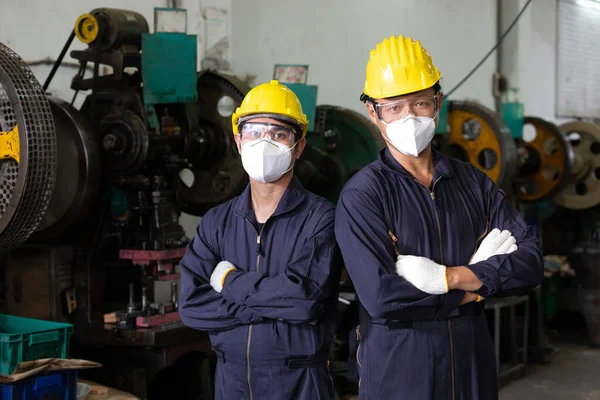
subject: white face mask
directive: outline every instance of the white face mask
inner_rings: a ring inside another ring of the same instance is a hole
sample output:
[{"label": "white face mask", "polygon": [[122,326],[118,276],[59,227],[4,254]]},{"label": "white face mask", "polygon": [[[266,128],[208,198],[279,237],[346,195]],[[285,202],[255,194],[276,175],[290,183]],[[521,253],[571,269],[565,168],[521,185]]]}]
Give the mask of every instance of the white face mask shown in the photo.
[{"label": "white face mask", "polygon": [[425,117],[416,117],[409,114],[405,118],[398,120],[386,125],[386,135],[393,146],[399,151],[404,154],[416,157],[429,145],[435,134],[435,122],[433,118]]},{"label": "white face mask", "polygon": [[245,143],[242,147],[241,155],[243,167],[250,177],[260,182],[269,183],[276,181],[293,168],[291,151],[295,146],[289,148],[268,138],[257,140]]}]

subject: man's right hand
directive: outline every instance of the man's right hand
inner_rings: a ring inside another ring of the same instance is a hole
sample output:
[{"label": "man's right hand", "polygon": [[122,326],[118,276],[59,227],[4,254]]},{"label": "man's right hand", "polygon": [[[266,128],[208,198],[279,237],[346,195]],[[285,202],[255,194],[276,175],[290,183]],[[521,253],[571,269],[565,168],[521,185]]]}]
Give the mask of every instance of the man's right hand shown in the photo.
[{"label": "man's right hand", "polygon": [[501,231],[496,228],[491,231],[484,239],[476,252],[470,260],[469,264],[474,264],[478,262],[486,260],[491,256],[511,253],[517,250],[516,240],[512,235],[510,231],[506,230]]},{"label": "man's right hand", "polygon": [[236,270],[236,268],[231,262],[227,261],[222,261],[218,263],[210,277],[210,283],[213,288],[216,292],[221,293],[224,284],[225,278],[229,272]]}]

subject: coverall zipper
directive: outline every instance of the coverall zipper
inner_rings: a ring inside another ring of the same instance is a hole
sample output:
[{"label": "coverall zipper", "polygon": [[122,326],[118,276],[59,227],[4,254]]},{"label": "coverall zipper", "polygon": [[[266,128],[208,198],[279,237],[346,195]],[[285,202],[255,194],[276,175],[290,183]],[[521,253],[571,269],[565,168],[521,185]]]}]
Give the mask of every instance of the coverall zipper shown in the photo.
[{"label": "coverall zipper", "polygon": [[[251,379],[250,356],[250,347],[253,324],[250,324],[248,332],[246,357],[247,359],[247,380],[249,389],[250,399],[251,400],[253,399],[253,396],[251,384]],[[261,247],[261,241],[260,243],[262,232],[266,224],[266,221],[259,233],[256,229],[252,222],[246,218],[246,220],[253,228],[257,234],[257,245],[256,268],[256,272],[259,272],[259,266]]]},{"label": "coverall zipper", "polygon": [[[440,249],[440,255],[441,263],[444,264],[443,247],[440,218],[439,217],[438,209],[435,203],[435,199],[436,199],[434,190],[436,183],[442,178],[438,176],[438,178],[432,185],[431,190],[424,185],[422,183],[415,179],[415,181],[425,187],[429,191],[431,198],[434,203],[434,207],[438,228],[439,241]],[[456,399],[455,386],[454,354],[453,335],[451,321],[447,320],[450,345],[451,371],[452,398],[454,400]]]},{"label": "coverall zipper", "polygon": [[[360,339],[360,325],[358,325],[356,329],[356,333],[358,344],[356,355],[357,364],[360,369],[362,369],[362,366],[359,359],[359,353],[362,342],[361,344]],[[360,375],[361,370],[360,372],[359,370],[359,375],[358,388],[360,389],[361,382],[362,378]]]}]

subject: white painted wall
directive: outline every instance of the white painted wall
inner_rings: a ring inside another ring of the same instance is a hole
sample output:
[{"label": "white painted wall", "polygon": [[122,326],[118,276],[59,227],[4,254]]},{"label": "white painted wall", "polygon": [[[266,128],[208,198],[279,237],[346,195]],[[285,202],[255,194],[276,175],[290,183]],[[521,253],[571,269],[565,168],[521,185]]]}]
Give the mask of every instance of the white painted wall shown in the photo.
[{"label": "white painted wall", "polygon": [[[354,0],[233,0],[233,69],[236,74],[256,74],[258,83],[272,79],[274,64],[309,64],[308,83],[319,85],[318,104],[333,104],[366,113],[364,105],[358,100],[363,88],[365,68],[370,52],[378,42],[393,34],[402,34],[420,40],[433,57],[434,62],[443,75],[442,85],[447,92],[464,77],[496,42],[496,17],[495,0],[378,0],[374,1]],[[452,97],[456,99],[475,99],[492,108],[491,76],[495,69],[495,54]]]},{"label": "white painted wall", "polygon": [[[555,109],[556,99],[556,80],[557,0],[533,0],[516,26],[507,37],[502,54],[503,61],[502,65],[503,73],[508,77],[510,87],[519,87],[520,100],[524,105],[526,115],[539,117],[560,124],[571,120],[556,117]],[[509,25],[527,0],[503,0],[503,25]]]},{"label": "white painted wall", "polygon": [[[26,62],[57,58],[79,15],[100,7],[129,9],[141,14],[147,19],[151,33],[154,26],[154,7],[168,7],[172,2],[168,0],[57,0],[1,0],[0,5],[0,37],[0,41],[18,53]],[[179,0],[177,3],[179,7],[188,9],[188,33],[199,35],[198,47],[199,65],[204,52],[204,21],[201,10],[208,7],[219,8],[230,14],[232,0]],[[65,64],[58,70],[49,88],[50,93],[71,102],[73,92],[70,88],[71,79],[77,71],[77,65],[73,66],[74,61],[69,54],[71,50],[87,48],[84,44],[75,39],[64,59]],[[42,85],[51,70],[51,65],[39,65],[30,67]],[[74,105],[79,106],[83,100],[81,93]],[[231,36],[231,25],[229,22],[227,28],[229,36]],[[231,45],[226,52],[231,53]],[[93,74],[90,69],[87,74]]]},{"label": "white painted wall", "polygon": [[[556,63],[557,1],[533,0],[523,17],[520,25],[518,45],[519,60],[518,67],[519,78],[518,85],[521,95],[521,100],[525,105],[526,115],[533,115],[556,122],[561,122],[555,115],[556,89]],[[524,0],[519,2],[521,6],[525,4]]]},{"label": "white painted wall", "polygon": [[[2,0],[0,4],[0,24],[3,28],[0,32],[0,41],[16,52],[27,62],[49,59],[55,60],[58,56],[74,26],[75,22],[80,15],[99,7],[120,8],[126,7],[143,15],[147,20],[151,30],[153,26],[153,7],[163,7],[167,6],[167,0],[82,0],[75,1],[65,0],[46,1],[42,0]],[[74,67],[65,65],[58,70],[49,88],[50,93],[67,101],[71,101],[74,93],[70,88],[71,80],[76,73],[78,65]],[[51,65],[40,65],[30,67],[42,85],[51,70]],[[69,56],[71,50],[85,49],[87,46],[75,39],[64,58],[65,64],[77,62]],[[79,106],[83,101],[84,96],[80,93],[75,105]],[[90,77],[92,72],[88,72]]]}]

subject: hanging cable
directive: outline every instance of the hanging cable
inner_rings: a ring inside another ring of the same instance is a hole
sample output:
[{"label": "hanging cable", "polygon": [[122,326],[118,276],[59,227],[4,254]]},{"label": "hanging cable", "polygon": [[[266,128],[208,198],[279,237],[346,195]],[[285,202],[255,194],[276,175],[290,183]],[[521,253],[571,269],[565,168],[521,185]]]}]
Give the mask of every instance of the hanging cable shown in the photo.
[{"label": "hanging cable", "polygon": [[499,46],[507,35],[512,29],[520,18],[531,2],[533,0],[528,0],[527,2],[519,12],[514,20],[507,29],[498,40],[494,46],[485,56],[465,77],[451,90],[445,95],[446,99],[448,97],[461,86],[464,82],[470,78],[489,57]]},{"label": "hanging cable", "polygon": [[50,83],[62,61],[75,36],[74,30],[72,30],[68,37],[67,41],[63,47],[59,56],[55,62],[48,76],[43,85],[44,93],[47,90]]}]

